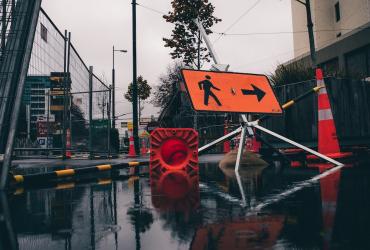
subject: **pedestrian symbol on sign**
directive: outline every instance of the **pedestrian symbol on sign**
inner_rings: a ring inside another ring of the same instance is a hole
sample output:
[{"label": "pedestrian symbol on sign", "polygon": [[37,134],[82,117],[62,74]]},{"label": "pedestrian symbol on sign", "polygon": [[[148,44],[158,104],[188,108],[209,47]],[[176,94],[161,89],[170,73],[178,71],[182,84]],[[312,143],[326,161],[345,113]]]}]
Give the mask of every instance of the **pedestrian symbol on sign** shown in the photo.
[{"label": "pedestrian symbol on sign", "polygon": [[199,89],[204,91],[204,105],[208,106],[208,101],[210,96],[215,100],[218,105],[218,106],[222,106],[221,102],[219,100],[216,95],[212,92],[212,88],[218,91],[220,91],[220,89],[214,86],[210,80],[212,78],[208,75],[205,76],[206,79],[201,81],[198,83],[199,87]]}]

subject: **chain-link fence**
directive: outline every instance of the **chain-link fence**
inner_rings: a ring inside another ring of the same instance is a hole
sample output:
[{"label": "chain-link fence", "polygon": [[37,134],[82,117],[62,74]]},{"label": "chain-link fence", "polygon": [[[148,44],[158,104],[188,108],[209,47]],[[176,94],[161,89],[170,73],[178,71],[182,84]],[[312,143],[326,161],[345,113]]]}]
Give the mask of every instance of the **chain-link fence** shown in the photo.
[{"label": "chain-link fence", "polygon": [[59,156],[69,157],[106,156],[112,152],[116,152],[117,148],[114,144],[115,140],[114,136],[118,136],[117,131],[111,131],[111,88],[93,73],[93,67],[88,66],[81,57],[76,49],[70,41],[70,34],[62,33],[52,21],[50,17],[41,9],[36,30],[30,63],[23,96],[20,119],[15,147],[16,156],[54,157]]}]

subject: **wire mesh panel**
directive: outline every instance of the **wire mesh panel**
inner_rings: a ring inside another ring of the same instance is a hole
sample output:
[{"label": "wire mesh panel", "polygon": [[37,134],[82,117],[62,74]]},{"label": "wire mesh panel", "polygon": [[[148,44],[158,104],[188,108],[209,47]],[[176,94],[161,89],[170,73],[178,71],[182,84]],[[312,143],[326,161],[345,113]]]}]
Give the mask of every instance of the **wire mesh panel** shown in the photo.
[{"label": "wire mesh panel", "polygon": [[[30,51],[29,47],[32,37],[29,33],[34,31],[37,15],[35,15],[37,9],[36,2],[24,1],[25,0],[13,1],[10,0],[6,1],[0,1],[1,16],[0,63],[0,94],[1,98],[0,107],[0,124],[1,134],[0,136],[1,152],[5,152],[5,143],[7,147],[13,144],[13,136],[10,144],[8,136],[12,130],[11,125],[13,114],[18,113],[18,98],[16,102],[16,97],[18,90],[23,89],[24,74],[27,69],[22,61],[29,60],[29,55]],[[24,116],[21,111],[19,123],[25,123]]]},{"label": "wire mesh panel", "polygon": [[40,75],[49,76],[51,72],[64,72],[64,58],[65,38],[55,25],[43,10],[39,13],[39,18],[34,39],[31,60],[29,66],[28,75]]},{"label": "wire mesh panel", "polygon": [[88,111],[88,107],[89,93],[82,93],[78,94],[71,94],[72,102],[71,111],[70,124],[70,128],[71,148],[75,153],[79,152],[81,153],[90,151],[88,145],[89,139],[89,132],[88,125],[89,127]]},{"label": "wire mesh panel", "polygon": [[110,112],[109,89],[99,78],[94,75],[93,78],[93,92],[92,121],[92,141],[93,149],[96,153],[101,154],[109,150],[108,144],[110,143]]},{"label": "wire mesh panel", "polygon": [[0,49],[1,47],[0,54],[0,58],[3,58],[5,53],[10,52],[6,50],[6,44],[8,40],[9,35],[11,35],[11,24],[16,22],[13,21],[16,17],[16,15],[20,15],[22,13],[17,13],[15,12],[15,8],[17,1],[17,0],[4,0],[0,1],[0,10],[1,22],[0,24],[1,30]]},{"label": "wire mesh panel", "polygon": [[[59,155],[63,153],[68,157],[79,152],[84,153],[92,150],[104,154],[108,153],[109,131],[109,87],[100,79],[91,72],[79,54],[77,50],[64,34],[59,30],[45,11],[41,9],[37,25],[23,98],[18,134],[15,146],[17,155],[50,156]],[[92,79],[92,87],[90,90],[90,79]],[[90,94],[92,98],[92,104],[90,107]],[[94,126],[91,132],[89,126]],[[90,110],[92,114],[90,123]],[[88,146],[93,144],[93,148]]]}]

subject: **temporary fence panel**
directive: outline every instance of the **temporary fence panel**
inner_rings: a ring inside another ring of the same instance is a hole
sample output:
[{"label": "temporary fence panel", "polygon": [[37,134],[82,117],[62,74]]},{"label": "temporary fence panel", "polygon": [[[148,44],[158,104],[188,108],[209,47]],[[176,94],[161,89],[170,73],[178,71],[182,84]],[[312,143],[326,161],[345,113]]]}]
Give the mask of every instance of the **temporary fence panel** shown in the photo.
[{"label": "temporary fence panel", "polygon": [[[107,120],[104,126],[104,132],[99,131],[101,140],[96,139],[92,144],[97,152],[107,154],[109,149],[108,142],[108,125],[109,87],[92,72],[92,89],[90,90],[89,85],[90,74],[88,65],[83,60],[74,46],[66,41],[66,36],[58,28],[44,10],[41,10],[37,26],[24,94],[21,119],[16,142],[16,155],[31,155],[35,156],[46,155],[61,155],[63,147],[63,139],[68,129],[68,151],[75,153],[89,151],[90,136],[89,131],[89,113],[91,108],[93,121],[102,120]],[[61,80],[59,88],[55,87],[50,79],[52,72],[63,74],[65,69],[69,71],[71,84],[69,89],[68,81]],[[90,91],[93,99],[92,106],[89,105]],[[97,136],[93,134],[91,141]],[[98,131],[94,128],[94,133]],[[64,108],[64,99],[66,103]]]},{"label": "temporary fence panel", "polygon": [[[330,78],[326,78],[325,82],[328,93],[337,130],[337,135],[341,146],[360,145],[369,145],[370,137],[370,83],[365,81],[359,80]],[[317,147],[317,137],[318,123],[317,119],[318,115],[317,95],[311,95],[301,101],[292,107],[284,111],[283,117],[272,117],[262,122],[262,126],[267,128],[305,145],[313,147]],[[316,86],[316,81],[308,81],[304,82],[275,87],[275,91],[279,99],[280,103],[284,103],[294,98],[312,88]],[[266,135],[266,138],[276,146],[281,147],[289,146],[286,144],[282,144],[272,137]]]}]

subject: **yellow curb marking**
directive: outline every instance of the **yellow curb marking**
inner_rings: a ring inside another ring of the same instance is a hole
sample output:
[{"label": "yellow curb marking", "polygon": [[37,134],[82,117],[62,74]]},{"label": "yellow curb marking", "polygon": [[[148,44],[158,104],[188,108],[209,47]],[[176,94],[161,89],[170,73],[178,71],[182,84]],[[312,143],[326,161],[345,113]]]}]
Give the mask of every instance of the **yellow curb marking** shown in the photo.
[{"label": "yellow curb marking", "polygon": [[64,169],[66,170],[61,170],[55,171],[56,175],[59,177],[63,177],[68,176],[76,174],[75,173],[74,169]]}]

